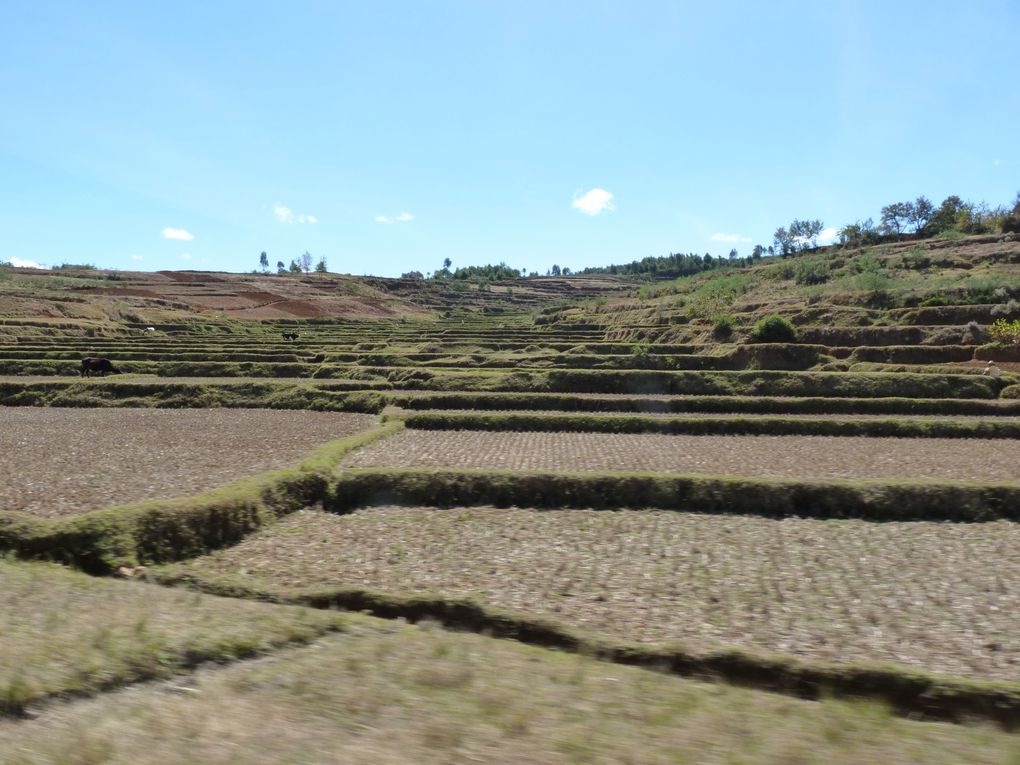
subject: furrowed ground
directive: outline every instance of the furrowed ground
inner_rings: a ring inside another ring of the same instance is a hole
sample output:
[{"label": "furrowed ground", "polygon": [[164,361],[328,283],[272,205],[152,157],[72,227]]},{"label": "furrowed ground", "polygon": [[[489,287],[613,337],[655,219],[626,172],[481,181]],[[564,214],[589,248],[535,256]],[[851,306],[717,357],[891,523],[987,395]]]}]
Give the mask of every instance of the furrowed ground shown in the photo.
[{"label": "furrowed ground", "polygon": [[0,511],[19,511],[43,518],[77,514],[128,502],[194,494],[242,477],[289,466],[325,442],[367,430],[375,420],[370,415],[260,410],[53,409],[49,408],[4,409],[0,434],[0,474],[20,478],[0,483]]},{"label": "furrowed ground", "polygon": [[399,594],[433,594],[474,599],[483,605],[562,620],[577,628],[640,642],[693,642],[711,648],[740,645],[834,662],[899,662],[926,669],[981,678],[1016,679],[1020,665],[1020,643],[1015,634],[1020,562],[1020,529],[1008,522],[954,526],[942,523],[886,523],[704,516],[658,510],[620,511],[384,507],[360,510],[346,517],[314,511],[300,512],[237,546],[183,565],[181,573],[203,580],[219,578],[275,591],[356,587]]},{"label": "furrowed ground", "polygon": [[473,431],[410,431],[367,447],[343,460],[344,467],[380,467],[463,468],[503,470],[615,471],[717,474],[773,478],[828,479],[942,479],[998,481],[1015,480],[1020,459],[1020,441],[869,438],[850,439],[821,436],[686,436],[627,434],[477,432]]},{"label": "furrowed ground", "polygon": [[[0,722],[0,761],[141,762],[199,756],[205,761],[300,760],[567,762],[623,761],[1012,761],[1017,744],[984,722],[1020,727],[1016,530],[1020,512],[1020,348],[1008,328],[1020,319],[1020,244],[1008,235],[833,248],[680,278],[641,282],[608,275],[478,282],[178,273],[0,272],[0,552],[150,581],[119,583],[11,560],[0,565],[6,592],[0,707],[39,718]],[[143,686],[86,702],[32,704],[192,669],[201,662],[248,659],[337,628],[340,634],[237,666],[200,670],[180,693]],[[77,377],[83,356],[107,357],[122,373],[98,379]],[[953,727],[893,719],[890,713],[971,724]],[[373,611],[391,622],[331,614],[330,608]],[[534,648],[444,629],[457,628],[546,646]],[[86,636],[69,654],[55,647],[71,632]],[[160,583],[235,596],[217,601]],[[315,606],[310,613],[245,598]],[[395,623],[392,618],[436,622],[425,630]],[[708,685],[648,670],[715,680]],[[990,359],[1001,377],[981,374]],[[39,650],[63,657],[48,666]],[[866,698],[849,706],[828,697]]]}]

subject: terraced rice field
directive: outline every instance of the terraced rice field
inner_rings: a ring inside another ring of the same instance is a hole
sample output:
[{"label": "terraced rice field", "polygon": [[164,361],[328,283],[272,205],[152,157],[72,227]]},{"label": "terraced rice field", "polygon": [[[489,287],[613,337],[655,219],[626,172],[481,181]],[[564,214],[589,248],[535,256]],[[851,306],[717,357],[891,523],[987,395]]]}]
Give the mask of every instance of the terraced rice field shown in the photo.
[{"label": "terraced rice field", "polygon": [[894,662],[929,670],[981,678],[1014,679],[1020,672],[1020,620],[1014,607],[1020,595],[1020,529],[1014,524],[882,523],[706,516],[658,510],[620,511],[381,507],[338,516],[316,511],[304,511],[234,547],[194,561],[186,569],[202,577],[227,576],[276,589],[339,586],[399,593],[429,593],[472,598],[487,605],[524,614],[549,616],[580,628],[633,641],[742,646],[834,662]]},{"label": "terraced rice field", "polygon": [[365,430],[376,421],[371,415],[298,411],[250,410],[70,409],[25,407],[0,409],[0,472],[9,478],[0,484],[0,511],[18,511],[41,517],[67,516],[128,502],[192,494],[268,470],[294,465],[323,443]]},{"label": "terraced rice field", "polygon": [[344,467],[402,467],[561,471],[645,471],[805,479],[968,480],[1013,481],[1020,479],[1020,440],[855,438],[819,436],[689,436],[681,435],[455,431],[407,431],[346,457]]},{"label": "terraced rice field", "polygon": [[[991,344],[993,321],[1018,315],[1020,242],[978,237],[965,242],[885,243],[866,250],[833,249],[680,280],[641,284],[616,277],[495,282],[490,291],[433,281],[244,276],[246,300],[269,300],[275,284],[295,287],[264,321],[201,315],[194,307],[240,307],[231,276],[192,273],[129,278],[188,284],[185,302],[155,302],[117,275],[84,274],[89,292],[64,273],[40,299],[42,275],[13,272],[4,287],[21,296],[0,320],[0,411],[0,512],[0,554],[57,559],[86,571],[149,580],[115,583],[36,564],[0,562],[0,717],[22,714],[35,699],[34,720],[0,720],[0,762],[334,761],[397,762],[1013,762],[1017,740],[985,727],[917,726],[896,714],[1020,725],[1020,437],[1020,387],[1012,350]],[[307,309],[320,289],[323,311],[343,294],[384,297],[386,317],[286,319],[277,311]],[[246,662],[83,702],[51,703],[60,694],[95,693],[193,668],[203,658]],[[391,620],[421,620],[597,655],[617,664]],[[855,287],[860,267],[878,264],[893,284],[882,306]],[[721,339],[704,310],[716,276],[734,328]],[[808,697],[865,696],[867,702],[817,704],[725,686],[729,680]],[[106,356],[126,374],[84,381],[75,376],[82,356]],[[325,442],[360,433],[303,465],[220,492],[206,491],[236,479],[296,465]],[[791,323],[783,342],[759,342],[754,324],[774,311]],[[805,291],[796,268],[818,261],[828,280]],[[713,686],[622,666],[621,662],[714,678]],[[236,595],[232,602],[158,587],[157,581]],[[316,613],[241,600],[261,596],[315,605]],[[187,500],[89,515],[89,511],[169,496]],[[1003,356],[1001,382],[978,374],[987,358]],[[374,609],[391,621],[331,613],[331,608]],[[888,522],[887,518],[954,518],[954,523]],[[635,506],[631,511],[567,509],[563,506]],[[774,484],[728,481],[727,476],[785,480]],[[613,420],[612,412],[662,415]],[[955,277],[981,289],[948,287]]]}]

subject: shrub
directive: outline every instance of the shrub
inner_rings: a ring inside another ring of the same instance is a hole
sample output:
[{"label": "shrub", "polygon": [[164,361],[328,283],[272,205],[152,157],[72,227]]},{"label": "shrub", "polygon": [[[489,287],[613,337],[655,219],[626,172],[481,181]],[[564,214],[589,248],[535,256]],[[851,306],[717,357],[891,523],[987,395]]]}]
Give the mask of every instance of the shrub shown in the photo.
[{"label": "shrub", "polygon": [[764,318],[757,323],[752,332],[752,341],[757,342],[796,342],[797,338],[796,331],[792,324],[784,317],[777,315],[773,315]]},{"label": "shrub", "polygon": [[1020,384],[1014,384],[1006,387],[1000,392],[1000,398],[1007,399],[1015,399],[1020,400]]},{"label": "shrub", "polygon": [[980,324],[976,321],[971,320],[967,325],[963,337],[964,342],[980,342],[984,337],[984,333]]},{"label": "shrub", "polygon": [[1004,316],[1004,317],[1020,313],[1020,304],[1014,299],[1010,299],[1007,303],[993,306],[990,313],[992,317]]},{"label": "shrub", "polygon": [[650,346],[646,340],[632,345],[632,355],[636,360],[645,361],[647,360],[649,354]]},{"label": "shrub", "polygon": [[1020,345],[1020,319],[1009,321],[1004,318],[999,318],[990,326],[990,332],[993,342],[999,343],[1005,345]]},{"label": "shrub", "polygon": [[805,259],[796,263],[794,270],[794,278],[797,284],[806,285],[814,285],[826,283],[830,276],[830,269],[828,265],[820,260]]},{"label": "shrub", "polygon": [[732,335],[735,324],[733,316],[727,313],[718,314],[713,317],[713,333],[716,338],[726,338]]}]

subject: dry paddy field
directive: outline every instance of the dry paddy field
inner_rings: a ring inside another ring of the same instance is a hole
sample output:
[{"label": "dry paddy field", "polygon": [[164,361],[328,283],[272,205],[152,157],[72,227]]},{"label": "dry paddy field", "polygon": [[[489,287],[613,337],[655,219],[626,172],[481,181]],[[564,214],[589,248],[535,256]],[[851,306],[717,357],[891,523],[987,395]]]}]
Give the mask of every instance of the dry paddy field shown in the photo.
[{"label": "dry paddy field", "polygon": [[477,507],[450,509],[383,507],[341,516],[305,510],[236,546],[186,564],[184,569],[205,579],[223,576],[273,590],[331,586],[399,593],[428,593],[470,598],[493,607],[554,618],[583,629],[640,642],[678,641],[708,648],[737,645],[838,662],[891,662],[971,677],[1015,680],[1020,674],[1020,527],[1015,524],[880,523],[694,515],[669,511],[513,510]]},{"label": "dry paddy field", "polygon": [[206,410],[21,408],[0,408],[0,474],[8,477],[0,485],[0,511],[19,511],[45,517],[66,516],[133,501],[188,495],[267,470],[292,466],[321,444],[370,428],[377,419],[370,415],[300,411],[217,409]]},{"label": "dry paddy field", "polygon": [[345,467],[407,467],[555,471],[623,471],[689,473],[799,479],[871,479],[894,480],[927,479],[1010,481],[1020,480],[1020,440],[986,439],[919,439],[813,436],[740,436],[564,433],[551,432],[407,431],[353,453],[342,462]]}]

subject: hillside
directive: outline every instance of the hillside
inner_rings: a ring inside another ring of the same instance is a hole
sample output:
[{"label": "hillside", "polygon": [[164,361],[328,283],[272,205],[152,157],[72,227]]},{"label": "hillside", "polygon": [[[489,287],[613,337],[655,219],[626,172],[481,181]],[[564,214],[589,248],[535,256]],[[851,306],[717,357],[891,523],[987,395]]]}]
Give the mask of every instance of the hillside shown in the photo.
[{"label": "hillside", "polygon": [[957,363],[990,358],[1011,363],[1020,359],[1015,349],[986,347],[994,340],[989,328],[998,320],[1020,320],[1020,237],[1008,234],[888,244],[862,248],[820,248],[785,258],[766,258],[750,268],[720,269],[675,280],[645,282],[636,294],[614,296],[575,306],[548,309],[536,321],[546,326],[600,328],[608,340],[633,343],[690,345],[716,352],[753,342],[755,323],[770,315],[781,315],[795,327],[797,343],[823,346],[833,362],[826,369],[849,369],[847,360],[914,364]]},{"label": "hillside", "polygon": [[316,273],[277,275],[241,274],[188,271],[134,272],[68,268],[51,271],[0,266],[0,317],[8,319],[32,319],[112,331],[119,325],[152,325],[176,323],[187,320],[230,319],[288,320],[293,319],[432,319],[455,312],[514,313],[566,299],[581,300],[630,288],[633,282],[615,277],[531,278],[483,284],[458,280],[393,279]]}]

